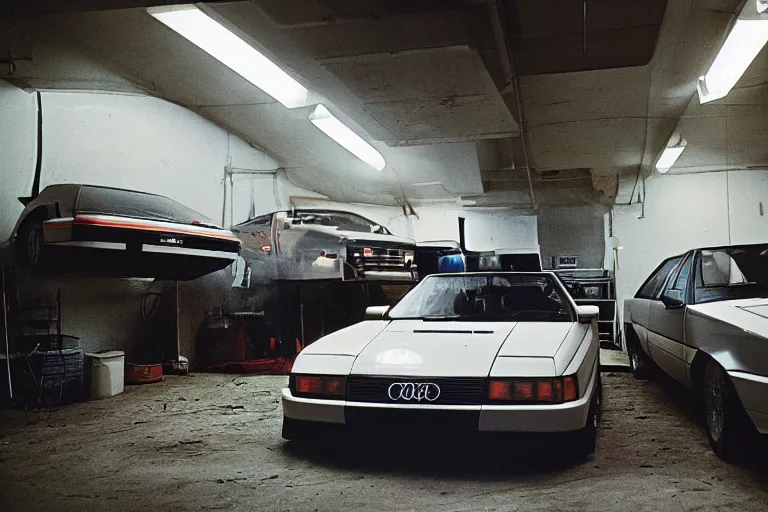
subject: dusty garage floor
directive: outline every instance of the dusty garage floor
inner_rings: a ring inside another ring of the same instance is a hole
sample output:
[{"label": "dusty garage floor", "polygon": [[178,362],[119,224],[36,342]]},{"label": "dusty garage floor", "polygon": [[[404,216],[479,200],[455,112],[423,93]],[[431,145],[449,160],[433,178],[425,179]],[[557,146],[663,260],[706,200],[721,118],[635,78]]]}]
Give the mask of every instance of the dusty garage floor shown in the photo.
[{"label": "dusty garage floor", "polygon": [[456,440],[389,440],[372,437],[346,448],[329,443],[311,448],[286,444],[279,438],[280,408],[278,396],[285,377],[241,377],[200,375],[171,378],[160,384],[130,388],[124,395],[103,401],[80,404],[56,412],[30,413],[7,411],[0,413],[0,511],[222,510],[241,511],[274,510],[461,511],[472,510],[766,510],[768,506],[768,469],[736,468],[719,461],[712,453],[692,411],[689,396],[672,384],[637,381],[627,374],[604,374],[605,407],[597,455],[584,461],[567,463],[537,456],[542,447],[521,448],[492,441]]}]

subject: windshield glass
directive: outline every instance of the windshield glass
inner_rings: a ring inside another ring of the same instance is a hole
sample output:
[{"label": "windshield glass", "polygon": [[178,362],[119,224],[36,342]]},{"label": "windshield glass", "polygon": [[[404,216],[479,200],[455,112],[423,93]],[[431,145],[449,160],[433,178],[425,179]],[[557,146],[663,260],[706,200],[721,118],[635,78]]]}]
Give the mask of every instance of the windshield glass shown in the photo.
[{"label": "windshield glass", "polygon": [[768,245],[754,245],[701,250],[697,258],[696,295],[696,303],[745,298],[768,297]]},{"label": "windshield glass", "polygon": [[551,277],[507,273],[503,274],[476,274],[429,276],[390,311],[388,316],[393,319],[455,320],[478,321],[574,321],[574,314],[564,294]]},{"label": "windshield glass", "polygon": [[91,186],[83,186],[78,200],[77,212],[81,214],[102,214],[115,215],[143,219],[160,220],[179,223],[218,227],[215,223],[201,214],[167,197],[135,191]]},{"label": "windshield glass", "polygon": [[386,228],[360,216],[346,212],[320,211],[296,211],[293,215],[289,214],[291,225],[314,225],[335,228],[341,231],[361,232],[366,233],[391,234]]}]

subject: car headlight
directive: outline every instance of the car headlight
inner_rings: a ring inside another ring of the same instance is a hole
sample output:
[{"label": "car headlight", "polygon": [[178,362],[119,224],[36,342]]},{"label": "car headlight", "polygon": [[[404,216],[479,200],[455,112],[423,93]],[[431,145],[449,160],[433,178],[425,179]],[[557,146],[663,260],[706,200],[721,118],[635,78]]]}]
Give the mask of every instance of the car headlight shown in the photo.
[{"label": "car headlight", "polygon": [[346,377],[338,376],[308,375],[291,375],[289,379],[289,387],[293,395],[298,397],[315,398],[344,398],[346,387]]},{"label": "car headlight", "polygon": [[489,381],[488,400],[491,402],[541,404],[554,404],[577,400],[579,395],[576,376],[564,376],[566,377],[548,378],[518,379],[493,379]]}]

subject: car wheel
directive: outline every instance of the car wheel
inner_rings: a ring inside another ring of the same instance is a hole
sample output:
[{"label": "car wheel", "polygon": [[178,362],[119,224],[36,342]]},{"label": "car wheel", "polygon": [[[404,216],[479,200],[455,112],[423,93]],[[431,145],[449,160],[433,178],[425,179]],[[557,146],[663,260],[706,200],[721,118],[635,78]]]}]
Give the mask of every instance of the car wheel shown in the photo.
[{"label": "car wheel", "polygon": [[15,243],[17,267],[24,269],[28,269],[30,273],[34,273],[42,267],[44,250],[43,224],[44,220],[42,216],[32,216],[25,220],[18,231]]},{"label": "car wheel", "polygon": [[595,452],[598,426],[599,422],[599,409],[600,405],[598,397],[599,392],[596,392],[590,406],[585,427],[580,430],[575,432],[574,438],[571,447],[575,456],[581,458],[589,456]]},{"label": "car wheel", "polygon": [[638,379],[644,379],[648,378],[650,372],[651,362],[649,359],[638,345],[636,341],[628,339],[627,348],[630,369],[634,377]]},{"label": "car wheel", "polygon": [[739,400],[733,385],[724,369],[715,360],[709,360],[705,369],[703,387],[703,397],[706,420],[706,426],[709,442],[715,452],[721,459],[731,462],[737,462],[742,460],[746,457],[751,440],[754,436],[754,429],[749,418]]},{"label": "car wheel", "polygon": [[282,438],[286,440],[298,440],[306,437],[307,432],[307,428],[304,422],[286,417],[284,415],[282,426]]}]

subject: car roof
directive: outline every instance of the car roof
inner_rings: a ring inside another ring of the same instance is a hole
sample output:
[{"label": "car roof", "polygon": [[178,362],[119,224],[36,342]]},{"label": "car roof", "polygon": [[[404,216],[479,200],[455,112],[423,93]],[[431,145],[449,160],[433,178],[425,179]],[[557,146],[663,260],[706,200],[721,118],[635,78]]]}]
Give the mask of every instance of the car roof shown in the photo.
[{"label": "car roof", "polygon": [[43,190],[59,188],[77,188],[86,187],[100,189],[106,189],[136,194],[140,194],[170,199],[165,196],[158,194],[131,189],[120,188],[118,187],[113,187],[83,183],[78,184],[74,183],[60,183],[58,184],[53,184],[46,186]]}]

